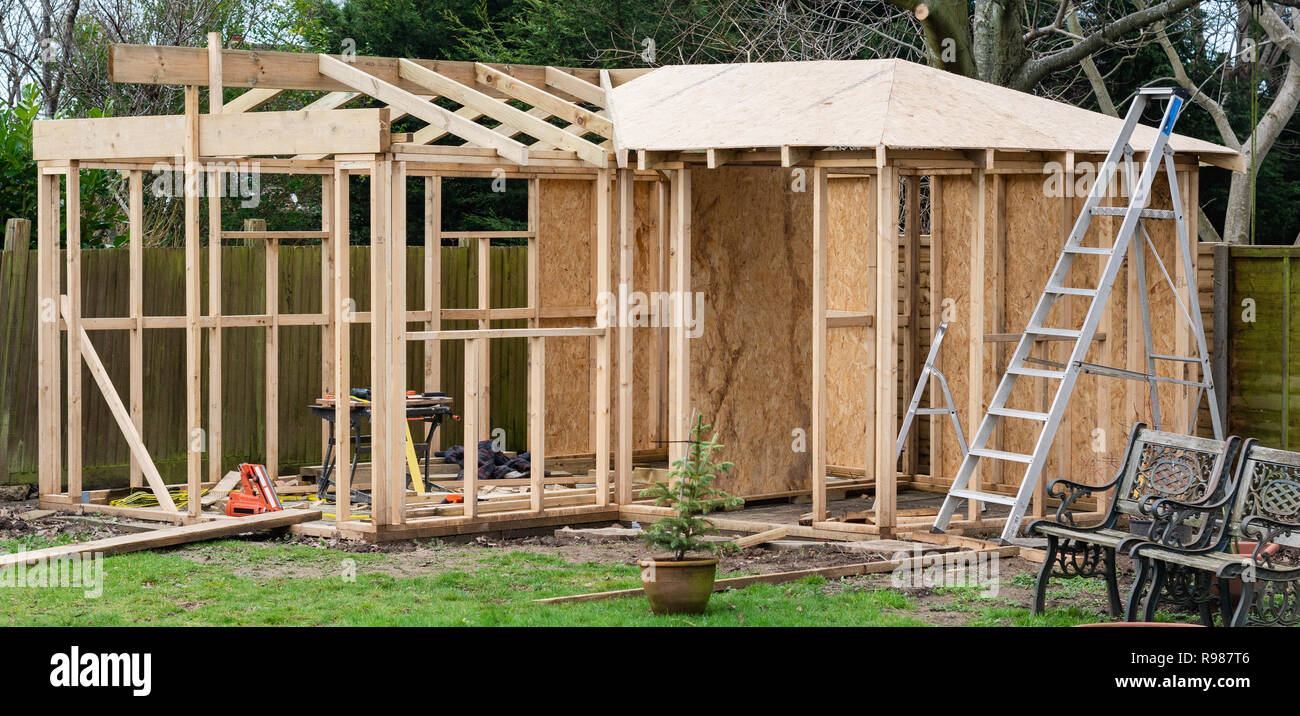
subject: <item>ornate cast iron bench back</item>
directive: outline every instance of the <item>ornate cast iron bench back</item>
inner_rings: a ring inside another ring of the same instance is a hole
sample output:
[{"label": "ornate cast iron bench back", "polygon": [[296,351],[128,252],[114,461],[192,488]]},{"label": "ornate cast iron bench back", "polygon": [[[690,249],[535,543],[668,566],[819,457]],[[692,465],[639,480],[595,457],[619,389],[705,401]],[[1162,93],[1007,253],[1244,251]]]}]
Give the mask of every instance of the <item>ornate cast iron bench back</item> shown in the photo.
[{"label": "ornate cast iron bench back", "polygon": [[[1294,549],[1300,547],[1300,454],[1258,446],[1254,439],[1247,442],[1236,481],[1237,486],[1226,528],[1215,543],[1198,549],[1156,544],[1140,545],[1134,549],[1134,556],[1142,559],[1134,596],[1151,578],[1144,615],[1153,615],[1162,596],[1162,588],[1168,582],[1179,583],[1203,604],[1203,621],[1213,623],[1208,604],[1218,598],[1224,623],[1239,627],[1247,624],[1300,625],[1300,567],[1281,564],[1280,556],[1271,545]],[[1152,507],[1158,517],[1172,522],[1208,512],[1209,507],[1185,505],[1163,500]],[[1235,601],[1221,597],[1232,594],[1233,580],[1240,580],[1240,598]],[[1248,555],[1230,547],[1255,542],[1254,548]]]},{"label": "ornate cast iron bench back", "polygon": [[[1048,494],[1061,500],[1054,520],[1039,520],[1031,524],[1026,533],[1043,535],[1048,538],[1047,555],[1038,577],[1034,606],[1036,614],[1043,609],[1048,582],[1054,576],[1102,576],[1106,579],[1112,616],[1118,616],[1120,609],[1115,563],[1116,552],[1128,553],[1132,545],[1152,540],[1183,546],[1199,546],[1222,535],[1233,481],[1228,477],[1241,443],[1236,437],[1221,441],[1154,430],[1139,422],[1131,429],[1122,465],[1110,481],[1095,486],[1064,479],[1055,480],[1048,486]],[[1153,515],[1153,507],[1162,501],[1190,504],[1222,503],[1217,518],[1210,512],[1176,524]],[[1110,493],[1110,507],[1100,524],[1089,527],[1076,526],[1072,512],[1082,497]],[[1122,517],[1150,522],[1148,530],[1131,533],[1118,528]]]}]

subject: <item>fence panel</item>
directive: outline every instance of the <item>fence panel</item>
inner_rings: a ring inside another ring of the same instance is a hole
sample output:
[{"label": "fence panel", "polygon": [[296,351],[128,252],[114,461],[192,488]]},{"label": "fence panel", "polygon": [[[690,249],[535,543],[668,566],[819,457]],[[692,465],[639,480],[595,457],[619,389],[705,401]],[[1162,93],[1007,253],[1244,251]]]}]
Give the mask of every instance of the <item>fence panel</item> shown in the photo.
[{"label": "fence panel", "polygon": [[[34,482],[37,464],[35,253],[23,247],[0,252],[0,448],[0,483]],[[143,340],[144,439],[161,472],[170,479],[183,479],[185,467],[184,329],[148,329]],[[223,329],[223,462],[260,461],[265,453],[265,330],[258,327]],[[321,393],[321,326],[290,326],[280,328],[279,415],[282,474],[292,474],[300,465],[320,463],[322,426],[305,407]],[[89,374],[85,374],[85,487],[94,488],[126,485],[128,448]],[[491,365],[493,427],[505,429],[508,450],[526,449],[526,352],[519,341],[494,341]],[[129,312],[129,256],[125,248],[82,251],[85,317],[126,316]],[[264,248],[231,246],[222,249],[223,314],[264,314]],[[320,246],[283,246],[280,251],[280,311],[297,313],[321,312]],[[184,311],[184,249],[150,248],[144,251],[144,315],[181,315]],[[520,306],[526,302],[527,247],[492,247],[492,306]],[[473,247],[442,247],[442,306],[473,307],[478,280]],[[90,336],[121,396],[128,398],[129,332],[93,331]],[[370,376],[369,325],[353,324],[352,330],[351,385],[366,386]],[[458,400],[452,408],[459,414],[463,346],[450,340],[442,345],[442,386]],[[351,253],[351,280],[358,311],[369,311],[369,247],[353,246]],[[423,308],[423,247],[410,247],[407,282],[411,311]],[[408,386],[422,389],[423,343],[408,344]],[[441,437],[442,447],[461,442],[460,422],[449,422]],[[470,321],[447,321],[443,329],[474,327]],[[203,374],[205,403],[210,394],[205,357]],[[206,285],[201,288],[206,312]]]}]

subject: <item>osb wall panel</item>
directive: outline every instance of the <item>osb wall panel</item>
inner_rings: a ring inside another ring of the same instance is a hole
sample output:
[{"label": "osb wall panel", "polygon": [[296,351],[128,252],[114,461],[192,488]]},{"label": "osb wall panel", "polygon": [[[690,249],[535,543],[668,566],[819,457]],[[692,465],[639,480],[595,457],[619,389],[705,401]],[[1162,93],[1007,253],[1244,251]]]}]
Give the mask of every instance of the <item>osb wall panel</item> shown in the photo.
[{"label": "osb wall panel", "polygon": [[[1002,177],[1005,230],[1001,287],[1003,299],[1003,315],[999,333],[1017,333],[1023,330],[1036,304],[1044,283],[1070,225],[1064,220],[1065,210],[1063,198],[1048,196],[1043,189],[1044,176],[1036,175],[1009,175]],[[1043,412],[1057,381],[1027,378],[1020,381],[1010,403],[1012,407]],[[1024,453],[1032,452],[1041,423],[1011,419],[1005,421],[1001,439],[1002,449]],[[1018,485],[1023,472],[1020,466],[1007,466],[1000,476],[995,471],[985,471],[986,476],[999,477],[1002,484]],[[1015,343],[998,343],[991,347],[998,353],[993,369],[1006,366],[1015,347]],[[1064,360],[1060,353],[1068,344],[1063,343],[1037,352],[1036,357]],[[1049,459],[1045,474],[1055,475],[1058,467],[1054,453]],[[998,254],[991,244],[986,260],[991,263]],[[995,297],[989,297],[990,308],[996,304]],[[997,388],[994,382],[988,395]],[[1000,267],[991,266],[992,273]],[[990,324],[997,320],[991,315]]]},{"label": "osb wall panel", "polygon": [[[592,181],[545,179],[539,181],[540,298],[543,308],[595,308],[594,278],[596,222]],[[593,452],[595,339],[574,337],[547,339],[546,347],[547,453],[556,455]],[[649,292],[659,290],[660,272],[658,216],[653,182],[636,182],[634,189],[634,229],[633,290]],[[633,327],[634,375],[633,450],[658,448],[658,411],[651,408],[650,374],[664,375],[651,369],[658,355],[654,350],[654,334],[662,329]],[[618,377],[617,332],[611,334],[611,438],[617,440]],[[592,324],[590,318],[570,317],[542,319],[542,327],[567,327]],[[618,291],[617,229],[611,235],[610,289]]]},{"label": "osb wall panel", "polygon": [[[986,178],[985,324],[983,332],[994,332],[996,310],[1002,308],[1001,333],[1022,332],[1084,199],[1047,195],[1040,175],[1005,175],[1003,180],[1004,246],[1000,253],[992,242],[998,240],[996,179]],[[1044,472],[1045,480],[1063,476],[1095,483],[1111,478],[1121,459],[1127,433],[1134,420],[1151,420],[1145,385],[1086,374],[1079,377]],[[972,333],[966,319],[969,314],[969,262],[973,215],[970,177],[944,176],[936,209],[941,214],[942,298],[953,299],[956,311],[938,361],[950,381],[968,437],[973,435],[982,416],[967,411],[969,377],[967,347]],[[1134,344],[1141,360],[1141,325],[1129,325],[1138,315],[1129,300],[1129,269],[1127,262],[1118,276],[1098,332],[1107,334],[1104,341],[1093,341],[1087,361],[1138,368],[1128,356]],[[1154,259],[1149,257],[1146,270],[1156,353],[1188,354],[1187,339],[1175,337],[1186,325]],[[1021,378],[1010,406],[1044,411],[1054,393],[1058,381]],[[1015,344],[984,345],[984,403],[986,407]],[[1004,450],[1031,453],[1037,425],[1008,419],[1000,439]],[[1081,327],[1088,303],[1082,297],[1065,297],[1049,314],[1048,325]],[[1174,231],[1169,222],[1148,221],[1147,228],[1172,276],[1177,258]],[[1188,390],[1172,387],[1160,389],[1166,428],[1186,430],[1171,420],[1176,410],[1182,419],[1191,417],[1186,407]],[[951,481],[961,461],[950,429],[933,437],[942,444],[938,480]],[[1096,287],[1103,259],[1081,255],[1073,265],[1070,286]],[[1084,246],[1100,246],[1113,242],[1119,219],[1097,217],[1085,237]],[[981,472],[986,482],[1017,485],[1023,469],[1008,465],[1001,475],[986,468]],[[1151,208],[1169,208],[1169,191],[1162,180],[1153,191]],[[1067,359],[1070,342],[1053,342],[1045,357],[1062,362]],[[1182,367],[1166,365],[1159,372],[1172,376]],[[1006,265],[1001,280],[997,274],[999,254]],[[1123,205],[1128,199],[1116,198],[1107,203]]]},{"label": "osb wall panel", "polygon": [[[827,336],[827,393],[832,397],[827,407],[828,464],[861,468],[874,464],[874,423],[875,399],[874,326],[853,326],[828,329]],[[827,310],[862,311],[874,313],[876,281],[875,246],[874,177],[836,178],[828,182],[829,219],[827,257]]]},{"label": "osb wall panel", "polygon": [[[942,295],[939,299],[941,312],[946,302],[951,300],[951,318],[936,363],[947,379],[963,428],[968,436],[974,433],[972,419],[967,409],[968,381],[968,345],[973,333],[969,325],[969,264],[974,210],[972,199],[972,179],[968,176],[943,176],[932,207],[934,211],[941,213],[942,232],[940,236]],[[950,426],[941,426],[941,430],[931,440],[941,444],[941,468],[936,476],[949,479],[956,474],[960,464],[959,449]]]},{"label": "osb wall panel", "polygon": [[[1195,341],[1190,335],[1185,318],[1173,291],[1156,261],[1148,254],[1146,272],[1153,323],[1159,324],[1154,339],[1156,354],[1190,355],[1196,352]],[[1186,295],[1187,277],[1177,250],[1176,229],[1171,221],[1147,221],[1148,232],[1170,276],[1179,282],[1183,306],[1190,309]],[[1162,384],[1159,391],[1162,425],[1165,429],[1185,433],[1190,427],[1194,409],[1192,403],[1196,397],[1195,392],[1180,386]],[[1194,380],[1199,378],[1199,371],[1183,363],[1161,361],[1157,363],[1158,373],[1163,376]],[[1136,401],[1137,418],[1151,424],[1153,420],[1145,386],[1135,386],[1140,400]],[[1171,208],[1168,185],[1162,178],[1153,189],[1151,207]],[[1183,173],[1179,177],[1185,212],[1194,217],[1196,212],[1187,212],[1186,202],[1188,189],[1187,175]],[[1153,317],[1168,317],[1168,320],[1157,320]],[[1194,224],[1188,229],[1194,232]]]},{"label": "osb wall panel", "polygon": [[[593,278],[595,223],[593,186],[590,180],[541,179],[539,183],[538,241],[541,307],[548,308],[594,307],[594,282]],[[546,451],[549,455],[591,452],[592,406],[592,338],[548,338],[546,345]],[[554,318],[541,320],[542,327],[567,327],[590,324],[590,318]]]},{"label": "osb wall panel", "polygon": [[691,341],[691,373],[693,405],[715,426],[726,448],[725,457],[737,464],[733,475],[718,482],[722,488],[741,496],[810,488],[811,454],[792,450],[792,429],[810,427],[811,343],[811,192],[791,193],[788,169],[776,168],[725,167],[692,172],[692,290],[704,293],[703,335]]}]

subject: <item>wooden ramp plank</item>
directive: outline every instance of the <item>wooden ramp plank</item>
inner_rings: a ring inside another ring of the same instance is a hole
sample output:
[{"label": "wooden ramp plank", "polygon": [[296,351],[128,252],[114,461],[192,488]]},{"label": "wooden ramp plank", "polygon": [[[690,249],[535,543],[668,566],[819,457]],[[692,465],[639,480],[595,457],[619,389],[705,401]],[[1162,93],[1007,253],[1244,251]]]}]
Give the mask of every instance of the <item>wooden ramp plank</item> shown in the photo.
[{"label": "wooden ramp plank", "polygon": [[115,537],[0,556],[0,568],[77,555],[89,555],[97,553],[108,555],[145,550],[213,539],[251,532],[258,532],[321,519],[321,510],[291,509],[240,518],[230,518]]}]

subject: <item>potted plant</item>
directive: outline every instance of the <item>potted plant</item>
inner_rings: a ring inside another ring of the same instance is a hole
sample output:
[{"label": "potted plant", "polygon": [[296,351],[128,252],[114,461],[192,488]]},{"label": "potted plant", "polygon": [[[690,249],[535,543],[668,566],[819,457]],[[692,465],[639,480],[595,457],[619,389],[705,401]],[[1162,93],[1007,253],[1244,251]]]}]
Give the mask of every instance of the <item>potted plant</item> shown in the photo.
[{"label": "potted plant", "polygon": [[743,499],[732,497],[713,486],[714,479],[732,469],[731,462],[715,462],[714,455],[725,446],[717,442],[717,432],[705,440],[705,432],[711,428],[698,415],[692,428],[686,457],[674,462],[666,482],[657,481],[639,494],[643,498],[653,498],[656,505],[671,505],[677,515],[661,518],[642,533],[641,538],[648,546],[666,552],[640,561],[642,580],[652,611],[657,614],[673,613],[696,614],[704,612],[712,592],[716,574],[717,558],[712,556],[688,557],[691,553],[707,552],[711,555],[726,544],[701,540],[704,535],[717,533],[717,529],[700,517],[721,508],[743,504]]}]

